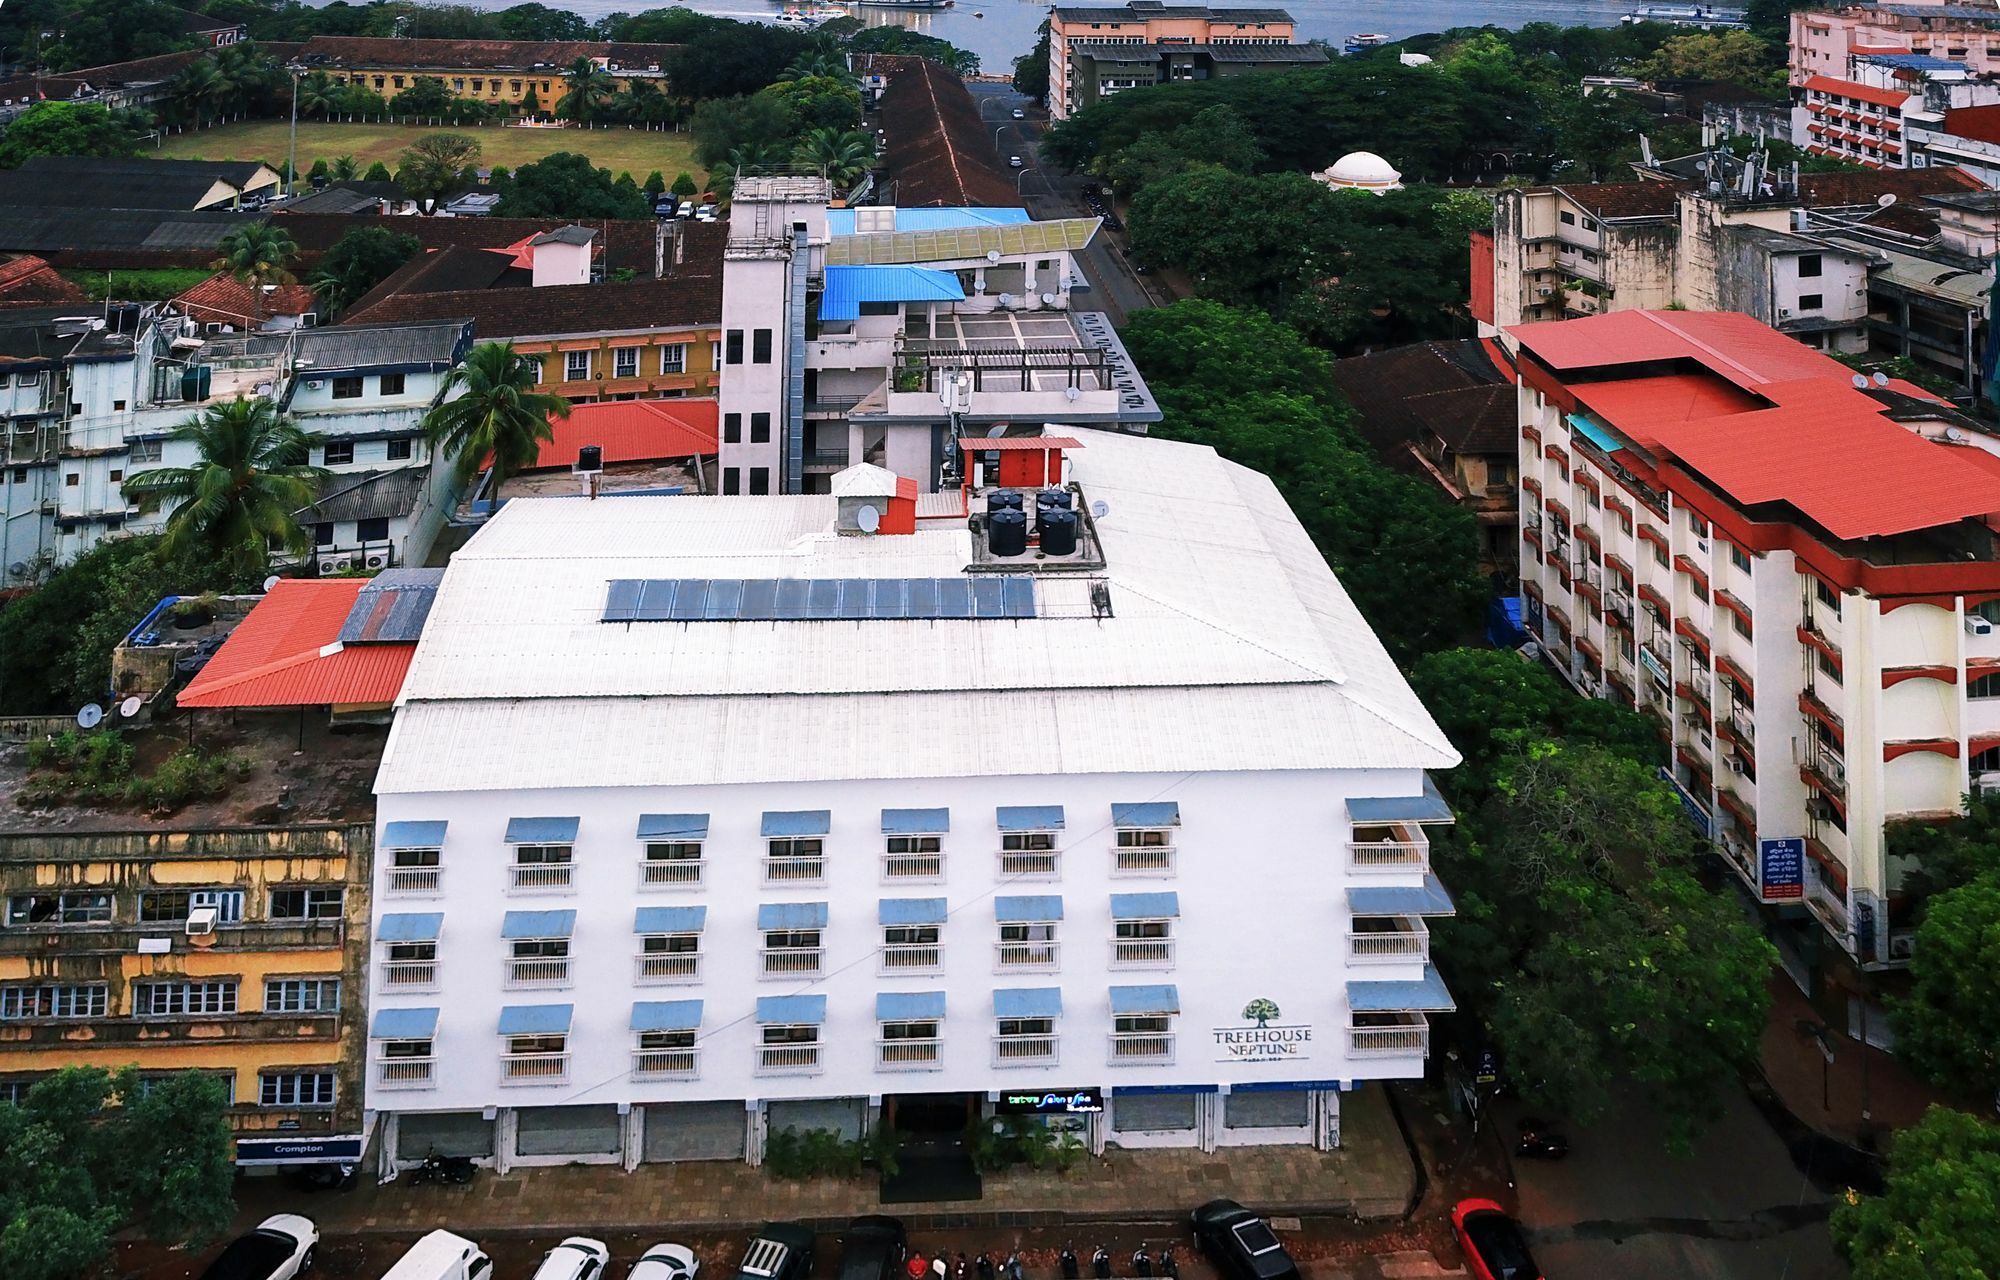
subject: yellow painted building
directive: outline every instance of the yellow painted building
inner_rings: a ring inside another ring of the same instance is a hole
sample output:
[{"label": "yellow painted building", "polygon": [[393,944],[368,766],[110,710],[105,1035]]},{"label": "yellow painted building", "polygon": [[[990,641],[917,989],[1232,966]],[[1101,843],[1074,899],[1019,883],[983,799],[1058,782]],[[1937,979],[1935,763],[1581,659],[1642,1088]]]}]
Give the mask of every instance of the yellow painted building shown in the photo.
[{"label": "yellow painted building", "polygon": [[373,829],[367,822],[210,830],[0,834],[0,891],[6,906],[0,933],[0,1098],[17,1096],[42,1075],[68,1065],[214,1071],[230,1086],[230,1120],[240,1136],[265,1131],[293,1137],[360,1134],[365,978]]},{"label": "yellow painted building", "polygon": [[605,400],[714,395],[718,376],[720,330],[710,327],[662,331],[640,331],[567,338],[513,338],[516,351],[539,360],[541,388],[579,403]]},{"label": "yellow painted building", "polygon": [[297,58],[300,65],[325,72],[339,83],[358,85],[391,99],[423,78],[438,78],[454,96],[495,104],[518,105],[532,92],[541,111],[551,111],[566,90],[565,73],[581,58],[607,71],[618,91],[627,91],[638,81],[666,87],[666,61],[678,46],[604,41],[521,41],[318,36],[306,42]]}]

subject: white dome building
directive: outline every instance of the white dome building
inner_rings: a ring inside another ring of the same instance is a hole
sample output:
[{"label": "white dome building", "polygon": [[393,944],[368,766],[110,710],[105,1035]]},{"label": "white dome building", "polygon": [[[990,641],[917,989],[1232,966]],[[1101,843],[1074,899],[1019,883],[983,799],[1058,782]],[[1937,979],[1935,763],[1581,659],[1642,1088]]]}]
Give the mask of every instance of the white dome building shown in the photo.
[{"label": "white dome building", "polygon": [[1382,157],[1371,152],[1356,151],[1342,157],[1328,169],[1313,174],[1314,179],[1334,189],[1350,189],[1372,191],[1378,193],[1402,189],[1401,174]]}]

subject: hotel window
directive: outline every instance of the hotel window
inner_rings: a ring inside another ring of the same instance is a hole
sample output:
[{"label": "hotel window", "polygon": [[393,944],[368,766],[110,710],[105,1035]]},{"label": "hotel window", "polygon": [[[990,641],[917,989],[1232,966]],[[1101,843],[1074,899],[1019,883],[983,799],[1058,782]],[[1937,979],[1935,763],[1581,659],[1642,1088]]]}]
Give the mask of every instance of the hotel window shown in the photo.
[{"label": "hotel window", "polygon": [[1172,936],[1172,921],[1168,919],[1115,921],[1111,968],[1171,968],[1174,960],[1174,942]]},{"label": "hotel window", "polygon": [[933,1020],[897,1020],[880,1023],[879,1065],[893,1069],[913,1069],[933,1068],[939,1065],[941,1053],[940,1022]]},{"label": "hotel window", "polygon": [[824,879],[825,869],[823,839],[815,837],[784,837],[768,839],[764,878],[766,882],[818,882]]},{"label": "hotel window", "polygon": [[758,1067],[759,1072],[770,1074],[813,1072],[819,1069],[819,1027],[815,1025],[765,1025],[762,1030]]},{"label": "hotel window", "polygon": [[204,889],[200,890],[162,890],[148,891],[141,895],[139,906],[140,923],[180,923],[186,920],[191,910],[212,908],[217,914],[217,924],[241,923],[246,894],[241,890]]},{"label": "hotel window", "polygon": [[659,348],[661,374],[680,374],[686,371],[687,344],[666,344]]},{"label": "hotel window", "polygon": [[1003,923],[999,925],[998,964],[1007,968],[1053,968],[1059,963],[1060,947],[1058,933],[1059,921]]},{"label": "hotel window", "polygon": [[301,1014],[306,1013],[337,1013],[340,1005],[340,980],[336,978],[314,978],[282,979],[272,978],[265,981],[263,1011],[267,1013]]},{"label": "hotel window", "polygon": [[732,444],[740,444],[742,440],[742,415],[738,413],[728,413],[723,415],[723,443]]},{"label": "hotel window", "polygon": [[1739,570],[1745,573],[1752,573],[1752,562],[1748,553],[1742,548],[1733,543],[1728,544],[1731,563]]},{"label": "hotel window", "polygon": [[569,381],[583,380],[590,378],[591,364],[591,351],[572,351],[565,353],[565,378]]},{"label": "hotel window", "polygon": [[320,1072],[299,1072],[265,1073],[260,1076],[259,1106],[299,1109],[326,1109],[335,1106],[335,1074],[330,1071]]},{"label": "hotel window", "polygon": [[639,347],[621,347],[614,349],[614,376],[618,378],[633,378],[638,376],[639,368]]},{"label": "hotel window", "polygon": [[1753,638],[1753,630],[1749,622],[1733,610],[1725,610],[1730,617],[1732,628],[1739,636],[1748,639]]},{"label": "hotel window", "polygon": [[568,937],[547,937],[543,938],[518,938],[511,941],[506,972],[507,985],[511,987],[542,986],[567,986],[570,978],[570,943]]},{"label": "hotel window", "polygon": [[433,986],[436,981],[437,945],[434,939],[389,943],[384,945],[384,962],[381,968],[382,983],[386,987],[419,988]]},{"label": "hotel window", "polygon": [[694,932],[643,934],[638,955],[636,978],[641,982],[697,981],[700,974],[700,934]]},{"label": "hotel window", "polygon": [[2000,673],[1993,673],[1970,679],[1967,686],[1967,695],[1969,699],[1991,699],[2000,698]]},{"label": "hotel window", "polygon": [[772,362],[773,348],[773,330],[760,327],[752,332],[752,364],[768,364]]},{"label": "hotel window", "polygon": [[740,329],[726,330],[725,337],[726,363],[730,365],[739,365],[743,363],[744,351],[744,331]]},{"label": "hotel window", "polygon": [[893,835],[886,837],[883,871],[885,879],[935,879],[942,875],[942,836],[933,835]]},{"label": "hotel window", "polygon": [[735,495],[741,493],[740,478],[740,468],[726,467],[723,471],[722,492],[726,495]]},{"label": "hotel window", "polygon": [[750,442],[754,444],[770,443],[771,438],[771,414],[767,412],[753,412],[750,416]]},{"label": "hotel window", "polygon": [[135,987],[133,1014],[137,1017],[193,1016],[232,1014],[238,1011],[238,982],[232,978],[227,980],[141,983]]},{"label": "hotel window", "polygon": [[57,894],[31,894],[14,896],[8,901],[7,922],[8,926],[41,925],[81,925],[110,923],[114,917],[111,894],[101,892],[69,892]]},{"label": "hotel window", "polygon": [[108,987],[104,984],[51,984],[49,985],[0,987],[0,1021],[47,1019],[73,1019],[105,1017],[108,1009]]},{"label": "hotel window", "polygon": [[937,971],[942,966],[941,925],[928,923],[884,925],[880,968],[884,974]]},{"label": "hotel window", "polygon": [[1121,828],[1116,833],[1114,869],[1121,872],[1136,873],[1171,873],[1174,868],[1173,831],[1169,828]]},{"label": "hotel window", "polygon": [[1004,832],[1001,837],[1001,869],[1003,875],[1054,875],[1057,871],[1059,855],[1056,833],[1052,831]]},{"label": "hotel window", "polygon": [[511,870],[513,887],[520,889],[566,889],[572,886],[573,848],[566,844],[520,844],[515,847],[515,857]]},{"label": "hotel window", "polygon": [[335,888],[284,888],[271,891],[267,916],[272,920],[289,919],[337,920],[341,917],[344,906],[344,889]]},{"label": "hotel window", "polygon": [[534,385],[540,386],[544,381],[544,365],[541,356],[529,356],[525,358],[532,372]]},{"label": "hotel window", "polygon": [[343,399],[360,398],[363,394],[364,379],[357,375],[336,377],[332,379],[331,396],[335,399]]},{"label": "hotel window", "polygon": [[770,493],[770,469],[763,467],[750,468],[749,493],[753,495],[765,495]]},{"label": "hotel window", "polygon": [[331,467],[351,464],[354,460],[354,447],[351,441],[328,442],[324,447],[322,465]]},{"label": "hotel window", "polygon": [[1822,580],[1814,577],[1815,596],[1818,602],[1828,608],[1837,619],[1841,614],[1841,593]]},{"label": "hotel window", "polygon": [[1841,669],[1837,663],[1825,653],[1815,648],[1814,652],[1815,662],[1818,673],[1837,685],[1843,684]]}]

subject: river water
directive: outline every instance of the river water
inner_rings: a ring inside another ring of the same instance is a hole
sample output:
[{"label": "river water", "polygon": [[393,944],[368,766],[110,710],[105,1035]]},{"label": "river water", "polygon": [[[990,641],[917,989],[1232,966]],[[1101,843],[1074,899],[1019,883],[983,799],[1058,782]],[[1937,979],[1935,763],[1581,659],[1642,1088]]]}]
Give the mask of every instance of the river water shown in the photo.
[{"label": "river water", "polygon": [[[1610,26],[1640,0],[1374,0],[1236,0],[1240,3],[1277,3],[1293,14],[1300,39],[1323,39],[1337,45],[1352,33],[1373,32],[1397,38],[1459,26],[1497,25],[1513,29],[1539,20],[1566,25]],[[978,54],[986,72],[1008,72],[1014,58],[1030,50],[1048,5],[1031,0],[957,0],[950,9],[928,11],[852,6],[849,10],[870,26],[896,23],[939,37]],[[775,0],[696,0],[686,6],[701,12],[743,19],[769,19],[784,7]],[[666,6],[642,0],[569,0],[560,6],[591,20],[616,12],[637,12]],[[504,9],[518,0],[454,0],[477,8]]]}]

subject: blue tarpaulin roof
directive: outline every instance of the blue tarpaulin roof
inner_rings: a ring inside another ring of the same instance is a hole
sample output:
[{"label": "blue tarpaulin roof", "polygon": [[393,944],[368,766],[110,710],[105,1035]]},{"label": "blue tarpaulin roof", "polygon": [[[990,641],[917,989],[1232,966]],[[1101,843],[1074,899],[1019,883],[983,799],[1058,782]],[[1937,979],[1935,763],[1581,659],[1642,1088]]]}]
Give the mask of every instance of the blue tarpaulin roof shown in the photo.
[{"label": "blue tarpaulin roof", "polygon": [[1588,419],[1576,414],[1571,414],[1566,416],[1568,423],[1574,432],[1580,434],[1593,445],[1606,454],[1623,449],[1625,445],[1606,430]]},{"label": "blue tarpaulin roof", "polygon": [[1175,919],[1180,915],[1177,892],[1164,892],[1111,894],[1111,913],[1114,920]]},{"label": "blue tarpaulin roof", "polygon": [[408,849],[433,849],[441,847],[447,831],[447,821],[405,821],[391,822],[385,825],[379,847],[385,850]]},{"label": "blue tarpaulin roof", "polygon": [[820,306],[821,321],[857,320],[863,303],[938,301],[962,301],[965,296],[957,277],[950,272],[908,265],[872,265],[868,266],[829,266],[825,268],[825,287]]},{"label": "blue tarpaulin roof", "polygon": [[706,906],[638,907],[635,917],[635,934],[701,933],[705,926]]},{"label": "blue tarpaulin roof", "polygon": [[830,831],[830,810],[811,811],[765,811],[762,816],[761,835],[766,838],[825,836]]},{"label": "blue tarpaulin roof", "polygon": [[1062,1015],[1062,993],[1060,988],[1027,988],[1023,989],[996,989],[993,993],[993,1005],[995,1016],[1002,1019],[1054,1018]]},{"label": "blue tarpaulin roof", "polygon": [[[902,232],[953,229],[1024,224],[1031,220],[1025,208],[990,207],[896,207],[893,212],[894,226],[882,229]],[[857,210],[850,208],[827,210],[827,230],[831,236],[848,236],[856,234]]]},{"label": "blue tarpaulin roof", "polygon": [[926,808],[922,809],[884,809],[881,813],[881,832],[887,835],[942,834],[949,832],[949,808]]},{"label": "blue tarpaulin roof", "polygon": [[377,1039],[430,1039],[434,1034],[440,1012],[436,1007],[388,1008],[376,1010],[371,1026],[371,1037]]},{"label": "blue tarpaulin roof", "polygon": [[641,840],[706,840],[709,827],[709,814],[698,814],[642,814],[638,821],[637,838]]},{"label": "blue tarpaulin roof", "polygon": [[757,998],[755,1011],[757,1023],[767,1025],[817,1025],[824,1022],[826,999],[822,994]]},{"label": "blue tarpaulin roof", "polygon": [[915,1019],[942,1019],[945,1015],[945,993],[941,991],[910,993],[878,993],[876,1000],[876,1016],[878,1021],[897,1021]]},{"label": "blue tarpaulin roof", "polygon": [[1180,825],[1180,818],[1177,801],[1141,803],[1112,804],[1113,826],[1128,828],[1154,828]]},{"label": "blue tarpaulin roof", "polygon": [[533,911],[509,911],[503,915],[502,939],[568,938],[573,932],[576,916],[575,909]]},{"label": "blue tarpaulin roof", "polygon": [[1056,895],[1026,895],[1022,896],[999,896],[994,899],[996,921],[1003,923],[1061,921],[1064,917],[1063,899]]},{"label": "blue tarpaulin roof", "polygon": [[1346,984],[1350,1011],[1357,1012],[1449,1012],[1455,1009],[1455,1004],[1435,967],[1426,964],[1423,979],[1415,981],[1351,981]]},{"label": "blue tarpaulin roof", "polygon": [[573,817],[538,817],[509,819],[504,842],[511,844],[567,844],[575,842],[581,819]]},{"label": "blue tarpaulin roof", "polygon": [[542,1005],[508,1006],[500,1010],[499,1035],[542,1035],[567,1034],[570,1028],[573,1011],[571,1003]]},{"label": "blue tarpaulin roof", "polygon": [[695,1030],[699,1028],[702,1018],[703,1003],[700,999],[653,1002],[635,1002],[631,1011],[630,1030],[638,1032]]},{"label": "blue tarpaulin roof", "polygon": [[435,941],[439,935],[443,916],[441,912],[392,914],[383,916],[377,934],[377,940],[387,942],[402,942]]},{"label": "blue tarpaulin roof", "polygon": [[1112,1013],[1117,1016],[1137,1016],[1180,1013],[1177,985],[1169,984],[1140,986],[1117,986],[1110,988],[1110,1000]]},{"label": "blue tarpaulin roof", "polygon": [[794,929],[814,929],[826,927],[828,920],[828,904],[824,902],[801,903],[765,903],[758,907],[757,927],[761,930]]},{"label": "blue tarpaulin roof", "polygon": [[885,899],[878,902],[878,924],[885,926],[941,924],[947,919],[947,900],[943,898],[922,898],[918,899]]},{"label": "blue tarpaulin roof", "polygon": [[1351,821],[1362,824],[1405,822],[1417,823],[1454,821],[1453,814],[1432,780],[1426,775],[1423,782],[1423,794],[1414,797],[1350,798],[1346,804]]},{"label": "blue tarpaulin roof", "polygon": [[1000,831],[1037,831],[1060,830],[1066,825],[1063,805],[1046,806],[1001,806],[996,809],[996,823]]},{"label": "blue tarpaulin roof", "polygon": [[1434,874],[1427,873],[1421,886],[1352,886],[1346,891],[1351,914],[1365,916],[1455,916],[1455,905],[1442,883]]}]

